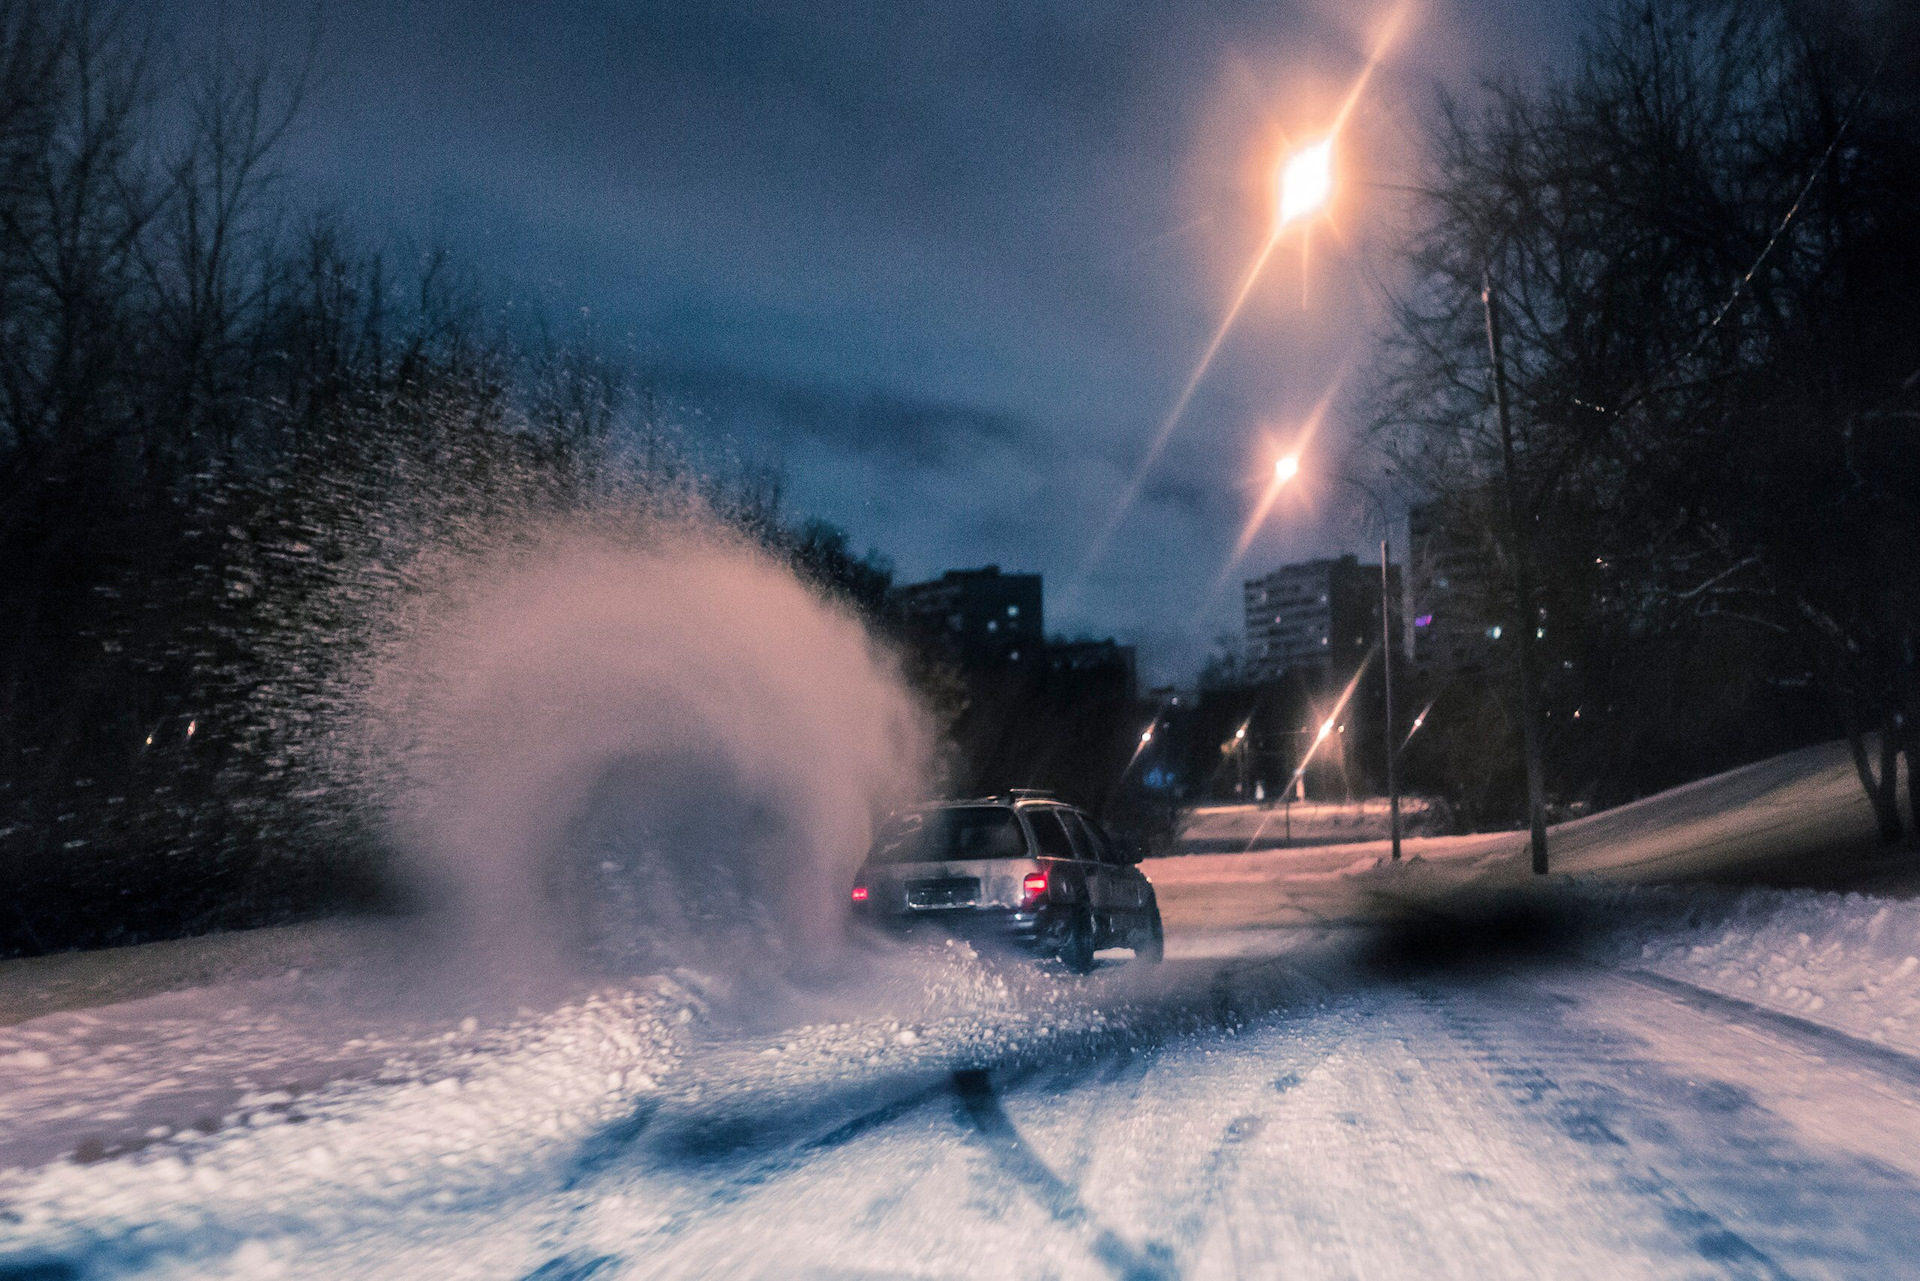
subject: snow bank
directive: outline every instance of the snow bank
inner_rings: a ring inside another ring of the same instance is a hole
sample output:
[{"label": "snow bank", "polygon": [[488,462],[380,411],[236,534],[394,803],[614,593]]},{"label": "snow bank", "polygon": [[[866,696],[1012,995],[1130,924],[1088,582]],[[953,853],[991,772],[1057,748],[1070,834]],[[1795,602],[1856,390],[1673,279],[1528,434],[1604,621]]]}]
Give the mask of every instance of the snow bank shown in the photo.
[{"label": "snow bank", "polygon": [[332,1087],[302,1098],[269,1088],[244,1097],[211,1134],[190,1128],[168,1134],[130,1158],[93,1163],[68,1161],[0,1176],[13,1245],[51,1259],[86,1260],[96,1272],[144,1265],[156,1256],[218,1257],[258,1236],[280,1234],[295,1222],[345,1228],[356,1222],[378,1222],[409,1206],[444,1206],[496,1190],[502,1179],[544,1171],[579,1137],[628,1113],[634,1097],[656,1088],[682,1053],[676,1034],[696,1017],[698,997],[664,979],[647,990],[596,995],[492,1033],[479,1033],[472,1021],[447,1033],[437,1058],[429,1042],[407,1046],[374,1080]]},{"label": "snow bank", "polygon": [[1725,890],[1673,887],[1591,892],[1619,927],[1594,946],[1601,957],[1614,963],[1633,965],[1753,1003],[1800,1016],[1902,1050],[1920,1054],[1920,901],[1800,890]]}]

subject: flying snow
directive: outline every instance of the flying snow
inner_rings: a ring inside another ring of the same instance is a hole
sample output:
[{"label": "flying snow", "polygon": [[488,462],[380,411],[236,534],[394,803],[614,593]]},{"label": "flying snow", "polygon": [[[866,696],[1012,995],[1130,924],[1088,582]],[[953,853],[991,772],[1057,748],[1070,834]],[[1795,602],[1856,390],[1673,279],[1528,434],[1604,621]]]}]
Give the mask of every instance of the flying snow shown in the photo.
[{"label": "flying snow", "polygon": [[917,790],[927,737],[888,656],[853,617],[820,597],[762,552],[723,534],[683,528],[634,541],[578,530],[556,530],[452,569],[373,684],[378,743],[373,768],[392,775],[389,800],[399,840],[429,896],[467,942],[503,969],[590,958],[637,973],[683,967],[731,983],[797,974],[821,958],[840,935],[846,889],[878,815]]}]

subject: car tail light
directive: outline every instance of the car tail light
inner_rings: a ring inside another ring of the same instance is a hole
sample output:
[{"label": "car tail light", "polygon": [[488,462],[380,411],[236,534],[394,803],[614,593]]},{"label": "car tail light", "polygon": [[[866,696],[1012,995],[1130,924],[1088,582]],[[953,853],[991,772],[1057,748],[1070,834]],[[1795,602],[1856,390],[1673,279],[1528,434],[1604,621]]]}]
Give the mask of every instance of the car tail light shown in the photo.
[{"label": "car tail light", "polygon": [[1028,903],[1035,902],[1045,895],[1048,885],[1048,877],[1045,871],[1028,874],[1022,879],[1023,899]]},{"label": "car tail light", "polygon": [[867,900],[869,896],[869,888],[863,885],[858,885],[852,888],[851,897],[853,902],[863,902]]}]

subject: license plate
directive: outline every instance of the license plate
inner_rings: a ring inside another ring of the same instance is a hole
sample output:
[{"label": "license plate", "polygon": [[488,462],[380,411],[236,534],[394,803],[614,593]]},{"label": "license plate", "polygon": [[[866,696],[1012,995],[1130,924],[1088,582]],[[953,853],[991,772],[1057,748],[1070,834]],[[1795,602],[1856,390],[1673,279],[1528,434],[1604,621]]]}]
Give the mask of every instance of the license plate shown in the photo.
[{"label": "license plate", "polygon": [[906,886],[908,906],[924,908],[970,906],[977,902],[979,887],[978,878],[947,878],[938,880],[911,882]]}]

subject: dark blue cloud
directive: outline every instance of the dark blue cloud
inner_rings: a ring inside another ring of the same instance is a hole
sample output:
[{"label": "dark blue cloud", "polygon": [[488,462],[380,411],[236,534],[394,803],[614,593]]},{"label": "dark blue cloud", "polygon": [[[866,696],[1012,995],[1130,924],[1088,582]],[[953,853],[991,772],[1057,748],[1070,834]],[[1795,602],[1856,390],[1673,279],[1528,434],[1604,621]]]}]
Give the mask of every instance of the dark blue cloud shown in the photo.
[{"label": "dark blue cloud", "polygon": [[[792,500],[894,555],[906,575],[989,561],[1046,572],[1059,625],[1151,639],[1145,667],[1157,679],[1191,667],[1231,609],[1203,599],[1237,533],[1262,436],[1303,413],[1365,341],[1370,314],[1355,230],[1320,249],[1311,312],[1297,307],[1298,276],[1257,297],[1107,555],[1069,603],[1065,593],[1215,322],[1262,214],[1245,170],[1276,124],[1295,125],[1358,69],[1366,36],[1355,5],[1339,0],[1067,0],[1048,4],[613,0],[324,0],[320,80],[293,158],[295,180],[381,231],[443,243],[516,295],[563,313],[587,308],[601,332],[622,336],[699,429],[789,472]],[[1376,164],[1403,158],[1429,83],[1533,62],[1568,43],[1564,20],[1521,0],[1432,0],[1356,125]],[[1254,548],[1267,558],[1329,549],[1352,536],[1351,520],[1332,502]],[[312,18],[311,0],[263,0],[244,15],[225,9],[238,34],[295,47]],[[188,43],[208,38],[218,0],[166,0],[168,20]]]}]

